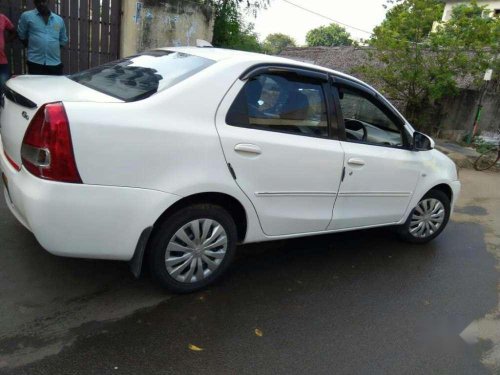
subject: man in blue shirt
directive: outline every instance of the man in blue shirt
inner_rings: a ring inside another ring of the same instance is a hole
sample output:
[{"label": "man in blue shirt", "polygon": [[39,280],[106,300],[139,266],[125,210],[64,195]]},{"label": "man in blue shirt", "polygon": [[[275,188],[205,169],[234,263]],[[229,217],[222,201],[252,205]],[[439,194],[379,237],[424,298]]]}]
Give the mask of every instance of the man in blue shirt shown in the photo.
[{"label": "man in blue shirt", "polygon": [[61,47],[65,46],[68,41],[65,24],[62,18],[49,10],[48,4],[48,0],[34,0],[36,9],[24,12],[19,19],[18,28],[18,34],[20,39],[28,50],[28,73],[38,75],[63,75],[63,65],[61,61]]}]

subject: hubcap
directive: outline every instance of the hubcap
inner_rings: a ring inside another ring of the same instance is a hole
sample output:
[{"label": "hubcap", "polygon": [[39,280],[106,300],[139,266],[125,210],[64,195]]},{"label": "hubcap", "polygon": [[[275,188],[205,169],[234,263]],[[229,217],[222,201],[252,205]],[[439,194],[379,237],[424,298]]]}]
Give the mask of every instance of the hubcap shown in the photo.
[{"label": "hubcap", "polygon": [[221,224],[214,220],[208,219],[198,219],[190,222],[181,227],[173,236],[170,240],[165,253],[165,262],[167,271],[175,280],[185,283],[192,283],[200,281],[207,277],[219,267],[223,260],[227,250],[227,235]]},{"label": "hubcap", "polygon": [[442,203],[439,200],[432,198],[421,200],[413,212],[409,228],[410,233],[415,237],[420,238],[426,238],[436,233],[443,223],[445,216],[445,209]]}]

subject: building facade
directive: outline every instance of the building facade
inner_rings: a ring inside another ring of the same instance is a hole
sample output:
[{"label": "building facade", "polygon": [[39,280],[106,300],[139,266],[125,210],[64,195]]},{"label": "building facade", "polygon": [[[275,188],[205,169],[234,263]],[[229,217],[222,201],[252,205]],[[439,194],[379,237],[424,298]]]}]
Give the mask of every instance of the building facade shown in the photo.
[{"label": "building facade", "polygon": [[[482,16],[486,17],[500,17],[500,0],[489,0],[491,1],[478,0],[477,2],[479,6],[486,6],[487,9]],[[469,3],[468,1],[452,0],[447,0],[445,3],[445,7],[443,13],[442,21],[445,22],[451,18],[453,7],[460,4],[465,4]]]}]

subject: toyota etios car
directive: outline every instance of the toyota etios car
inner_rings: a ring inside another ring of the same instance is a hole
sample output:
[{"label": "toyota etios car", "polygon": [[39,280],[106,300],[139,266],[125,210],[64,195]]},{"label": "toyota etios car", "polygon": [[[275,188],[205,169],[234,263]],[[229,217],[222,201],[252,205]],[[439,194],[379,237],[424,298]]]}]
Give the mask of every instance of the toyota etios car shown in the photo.
[{"label": "toyota etios car", "polygon": [[1,114],[1,166],[7,204],[15,216],[50,253],[63,256],[129,261],[136,276],[145,260],[157,281],[176,292],[194,291],[214,281],[228,268],[238,244],[393,225],[398,226],[401,238],[421,244],[438,236],[444,230],[460,189],[456,167],[451,160],[433,148],[433,140],[415,130],[392,105],[371,87],[352,77],[317,66],[276,57],[212,48],[185,47],[153,50],[65,77],[20,76],[8,81]]}]

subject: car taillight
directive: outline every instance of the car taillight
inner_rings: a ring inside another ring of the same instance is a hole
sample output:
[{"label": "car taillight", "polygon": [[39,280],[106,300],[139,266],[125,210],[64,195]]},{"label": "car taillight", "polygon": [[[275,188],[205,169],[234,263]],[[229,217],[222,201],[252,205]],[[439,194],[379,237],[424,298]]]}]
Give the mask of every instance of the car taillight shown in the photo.
[{"label": "car taillight", "polygon": [[27,130],[23,140],[21,151],[23,166],[34,175],[44,179],[72,183],[82,183],[76,164],[72,144],[69,123],[63,104],[59,102],[47,104],[41,107],[33,118]]}]

